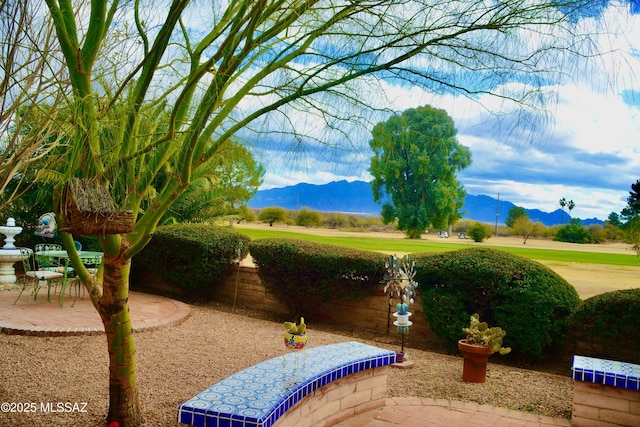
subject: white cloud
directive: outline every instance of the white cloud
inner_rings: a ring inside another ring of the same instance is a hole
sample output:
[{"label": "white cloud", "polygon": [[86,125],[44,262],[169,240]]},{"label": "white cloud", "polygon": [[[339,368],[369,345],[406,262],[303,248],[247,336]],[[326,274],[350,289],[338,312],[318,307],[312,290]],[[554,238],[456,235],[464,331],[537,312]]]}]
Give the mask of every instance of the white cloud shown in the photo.
[{"label": "white cloud", "polygon": [[469,146],[473,155],[473,164],[461,174],[461,180],[470,194],[485,194],[495,197],[498,192],[503,198],[523,207],[552,211],[559,208],[558,200],[563,197],[574,200],[577,206],[572,213],[573,217],[606,219],[610,212],[619,212],[625,205],[630,185],[639,177],[640,165],[640,124],[638,108],[624,104],[618,95],[591,91],[590,87],[566,86],[558,87],[558,104],[552,112],[554,125],[542,130],[543,138],[536,138],[529,144],[524,143],[516,145],[506,143],[480,124],[469,128],[461,128],[459,138],[462,143]]}]

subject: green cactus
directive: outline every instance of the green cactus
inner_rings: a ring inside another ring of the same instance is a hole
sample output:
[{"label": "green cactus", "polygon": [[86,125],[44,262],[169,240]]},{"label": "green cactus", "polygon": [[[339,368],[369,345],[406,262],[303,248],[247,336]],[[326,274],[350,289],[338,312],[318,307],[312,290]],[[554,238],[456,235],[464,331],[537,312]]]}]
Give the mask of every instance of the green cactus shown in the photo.
[{"label": "green cactus", "polygon": [[295,323],[291,322],[284,322],[284,324],[283,325],[286,330],[291,333],[297,333],[297,327]]},{"label": "green cactus", "polygon": [[304,323],[304,319],[302,316],[300,319],[300,324],[298,325],[292,322],[284,322],[283,325],[286,330],[290,333],[296,335],[300,335],[305,334],[306,330],[306,324]]},{"label": "green cactus", "polygon": [[494,353],[498,352],[499,354],[503,355],[507,354],[511,351],[511,347],[502,347],[503,338],[506,334],[506,331],[499,327],[489,327],[486,322],[480,322],[479,314],[475,313],[470,318],[470,326],[462,329],[466,336],[466,344],[479,345],[491,348]]}]

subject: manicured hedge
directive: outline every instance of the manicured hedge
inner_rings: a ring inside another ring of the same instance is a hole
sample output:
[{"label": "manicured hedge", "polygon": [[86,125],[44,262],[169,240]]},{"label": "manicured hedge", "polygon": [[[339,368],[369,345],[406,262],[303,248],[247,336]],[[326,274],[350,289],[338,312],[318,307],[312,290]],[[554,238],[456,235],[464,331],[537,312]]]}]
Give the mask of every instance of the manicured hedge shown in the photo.
[{"label": "manicured hedge", "polygon": [[191,295],[207,299],[209,287],[214,286],[225,278],[234,262],[247,256],[250,238],[246,235],[230,229],[204,224],[192,224],[184,223],[174,225],[158,227],[154,236],[146,247],[134,258],[133,267],[139,264],[154,271],[160,275],[165,282],[188,290]]},{"label": "manicured hedge", "polygon": [[322,303],[351,298],[355,299],[368,295],[380,286],[385,272],[385,255],[366,251],[294,239],[271,239],[253,240],[250,245],[250,253],[258,270],[258,274],[265,288],[288,307],[292,321],[301,316],[311,316]]},{"label": "manicured hedge", "polygon": [[560,346],[565,335],[570,314],[578,307],[580,301],[575,288],[551,270],[539,263],[495,249],[485,248],[473,248],[442,253],[414,255],[417,273],[415,280],[419,282],[424,315],[434,333],[440,337],[448,340],[453,350],[457,341],[463,337],[462,327],[467,326],[470,314],[479,313],[481,319],[493,326],[500,326],[508,332],[503,341],[505,346],[511,346],[515,352],[525,356],[541,357],[546,349]]},{"label": "manicured hedge", "polygon": [[570,336],[575,340],[581,343],[578,353],[587,356],[618,360],[640,364],[640,328],[638,324],[638,317],[640,313],[640,288],[615,291],[594,296],[585,300],[571,317]]}]

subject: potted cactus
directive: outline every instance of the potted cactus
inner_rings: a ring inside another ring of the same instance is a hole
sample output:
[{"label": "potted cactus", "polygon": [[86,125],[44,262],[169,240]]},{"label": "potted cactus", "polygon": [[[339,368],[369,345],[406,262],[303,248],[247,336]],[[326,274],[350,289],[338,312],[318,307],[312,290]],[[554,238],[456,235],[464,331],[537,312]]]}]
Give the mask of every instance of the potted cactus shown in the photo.
[{"label": "potted cactus", "polygon": [[502,346],[502,340],[507,332],[499,327],[489,327],[486,322],[480,322],[479,315],[476,313],[470,317],[470,326],[462,329],[467,338],[458,341],[458,348],[462,352],[464,361],[463,370],[463,382],[482,383],[486,381],[486,374],[487,362],[490,355],[497,352],[502,355],[509,353],[512,348]]},{"label": "potted cactus", "polygon": [[307,345],[308,341],[308,336],[306,333],[306,325],[303,317],[300,318],[300,322],[297,326],[295,322],[284,322],[283,325],[287,331],[284,335],[284,343],[288,348],[297,350],[302,349]]}]

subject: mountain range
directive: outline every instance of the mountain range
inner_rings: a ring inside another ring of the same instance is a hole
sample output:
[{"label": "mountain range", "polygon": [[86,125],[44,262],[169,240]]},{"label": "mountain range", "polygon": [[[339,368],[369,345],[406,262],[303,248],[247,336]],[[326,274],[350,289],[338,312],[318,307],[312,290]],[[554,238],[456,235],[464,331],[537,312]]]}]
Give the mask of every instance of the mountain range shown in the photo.
[{"label": "mountain range", "polygon": [[[320,185],[301,183],[291,186],[258,191],[247,206],[258,209],[276,206],[289,210],[297,210],[304,207],[323,212],[337,212],[351,214],[380,216],[381,206],[374,202],[370,184],[363,181],[348,182],[343,180]],[[466,195],[462,218],[491,224],[495,224],[497,215],[498,224],[503,225],[510,209],[517,206],[509,201],[500,200],[486,195]],[[572,218],[567,213],[559,209],[552,212],[545,212],[538,209],[525,209],[531,221],[538,221],[547,226],[566,223]],[[605,223],[597,218],[582,220],[584,226],[594,223],[601,224]]]}]

